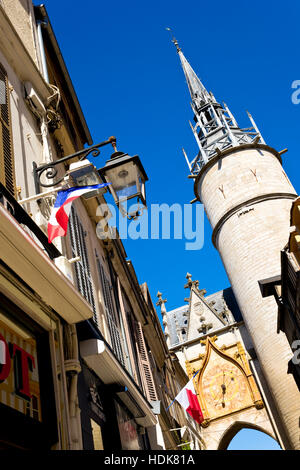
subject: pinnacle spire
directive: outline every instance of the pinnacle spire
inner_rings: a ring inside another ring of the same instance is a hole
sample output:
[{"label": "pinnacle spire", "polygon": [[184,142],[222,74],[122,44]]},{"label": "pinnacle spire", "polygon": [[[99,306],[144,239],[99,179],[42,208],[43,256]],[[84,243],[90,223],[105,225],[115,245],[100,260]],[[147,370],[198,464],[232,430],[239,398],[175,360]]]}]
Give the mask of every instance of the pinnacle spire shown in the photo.
[{"label": "pinnacle spire", "polygon": [[164,304],[167,302],[167,299],[162,299],[162,294],[159,290],[157,294],[158,300],[155,305],[160,307],[162,316],[164,316],[166,313],[166,308]]},{"label": "pinnacle spire", "polygon": [[212,98],[191,66],[185,57],[183,53],[179,47],[178,53],[184,73],[191,97],[192,101],[196,108],[199,108],[207,103],[212,101]]},{"label": "pinnacle spire", "polygon": [[192,100],[192,109],[194,113],[194,126],[190,123],[199,151],[195,158],[191,161],[187,161],[189,169],[192,175],[197,175],[204,166],[213,158],[221,155],[223,151],[231,147],[236,147],[240,145],[249,144],[257,145],[265,143],[251,115],[247,114],[253,127],[240,128],[236,120],[226,104],[222,105],[218,103],[211,92],[208,92],[187,60],[178,44],[178,41],[173,37],[172,41],[175,45],[178,53]]},{"label": "pinnacle spire", "polygon": [[185,57],[178,43],[177,39],[173,36],[171,28],[165,28],[170,32],[172,36],[172,41],[176,48],[178,54],[180,58],[181,63],[186,79],[192,100],[193,103],[197,108],[202,105],[209,101],[212,101],[213,97],[212,93],[208,93],[201,81]]},{"label": "pinnacle spire", "polygon": [[192,276],[188,271],[186,275],[187,282],[184,286],[185,289],[189,288],[190,290],[193,286],[198,287],[199,283],[199,281],[197,280],[193,281],[192,278]]},{"label": "pinnacle spire", "polygon": [[158,301],[156,302],[156,306],[159,306],[161,310],[162,320],[164,332],[166,338],[167,346],[170,347],[170,342],[169,331],[168,326],[167,313],[166,309],[165,304],[167,301],[167,299],[163,299],[162,297],[162,293],[159,291],[158,290],[157,295]]}]

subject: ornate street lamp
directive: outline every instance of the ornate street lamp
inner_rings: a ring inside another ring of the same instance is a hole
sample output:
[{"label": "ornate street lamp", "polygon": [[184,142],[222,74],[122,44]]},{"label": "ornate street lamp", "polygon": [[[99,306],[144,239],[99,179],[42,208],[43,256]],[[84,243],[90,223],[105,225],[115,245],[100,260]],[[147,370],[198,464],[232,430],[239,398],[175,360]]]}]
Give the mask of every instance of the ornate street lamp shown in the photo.
[{"label": "ornate street lamp", "polygon": [[[103,183],[103,181],[99,175],[97,168],[86,158],[83,160],[78,161],[70,164],[67,174],[72,180],[74,182],[74,186],[83,186],[94,185]],[[94,190],[82,195],[82,198],[89,199],[98,195],[103,194],[108,191],[105,187],[98,189]]]},{"label": "ornate street lamp", "polygon": [[[111,136],[108,140],[65,157],[38,167],[34,162],[33,169],[36,192],[40,194],[40,187],[50,188],[57,185],[65,180],[67,175],[74,184],[74,186],[82,186],[100,184],[104,182],[112,183],[108,187],[114,199],[122,214],[131,219],[137,218],[146,206],[145,189],[145,183],[148,179],[144,169],[138,156],[136,155],[132,157],[122,152],[117,152],[116,145],[116,138]],[[97,169],[87,158],[88,155],[95,157],[101,154],[99,148],[109,144],[113,146],[114,152],[103,168]],[[69,168],[64,175],[57,179],[58,170],[57,166],[62,163],[66,163],[77,158],[77,161],[70,163]],[[83,196],[88,199],[104,193],[108,189],[102,188],[90,192]],[[125,203],[129,200],[136,203],[137,209],[130,213],[126,212]],[[43,197],[42,193],[38,196]]]},{"label": "ornate street lamp", "polygon": [[[148,179],[146,173],[138,156],[130,156],[122,152],[115,151],[104,167],[98,170],[99,174],[107,183],[112,183],[109,187],[115,202],[122,214],[127,216],[130,219],[137,218],[143,211],[146,206],[145,187],[145,183]],[[123,205],[129,201],[134,204],[136,209],[132,212],[127,212],[125,206]]]}]

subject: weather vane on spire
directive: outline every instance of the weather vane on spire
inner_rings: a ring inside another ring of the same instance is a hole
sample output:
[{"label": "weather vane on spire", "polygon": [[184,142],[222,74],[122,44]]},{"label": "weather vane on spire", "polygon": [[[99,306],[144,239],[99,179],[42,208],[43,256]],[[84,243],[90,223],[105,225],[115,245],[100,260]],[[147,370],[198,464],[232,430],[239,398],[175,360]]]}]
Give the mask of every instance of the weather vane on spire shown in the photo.
[{"label": "weather vane on spire", "polygon": [[171,29],[172,28],[166,27],[165,29],[170,32],[170,33],[172,37],[172,41],[175,45],[178,53],[181,50],[178,43],[177,39],[175,38]]}]

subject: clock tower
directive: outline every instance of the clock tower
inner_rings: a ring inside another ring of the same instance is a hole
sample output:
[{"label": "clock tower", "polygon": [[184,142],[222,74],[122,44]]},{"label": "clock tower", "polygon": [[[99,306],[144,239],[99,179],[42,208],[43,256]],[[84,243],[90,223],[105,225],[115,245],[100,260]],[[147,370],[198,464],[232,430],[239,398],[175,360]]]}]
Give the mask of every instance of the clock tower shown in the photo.
[{"label": "clock tower", "polygon": [[205,289],[199,289],[199,281],[193,281],[191,276],[188,272],[185,288],[190,289],[190,293],[186,300],[188,305],[166,312],[165,305],[160,302],[162,294],[158,293],[159,300],[158,304],[163,307],[163,321],[168,333],[168,345],[170,352],[175,353],[181,366],[186,372],[189,379],[193,379],[195,388],[204,420],[201,424],[201,436],[203,440],[203,448],[209,450],[226,449],[230,441],[239,430],[246,427],[261,431],[276,439],[284,448],[285,444],[282,440],[283,431],[277,427],[274,412],[274,403],[270,394],[263,386],[263,375],[248,332],[231,287],[207,296]]},{"label": "clock tower", "polygon": [[279,152],[266,143],[252,117],[249,113],[250,125],[246,128],[240,127],[234,116],[226,104],[220,104],[211,92],[207,91],[184,56],[176,40],[173,39],[181,62],[190,94],[194,116],[192,129],[198,148],[197,156],[188,162],[190,178],[194,179],[194,191],[197,200],[202,203],[213,230],[212,241],[221,257],[248,332],[250,336],[265,379],[264,389],[272,396],[277,426],[282,429],[286,448],[300,449],[299,417],[300,413],[300,393],[292,375],[287,373],[288,363],[293,355],[285,335],[277,332],[277,305],[273,297],[263,298],[259,286],[259,281],[280,274],[280,252],[288,241],[291,204],[296,197],[296,192],[283,169],[281,156],[284,151]]}]

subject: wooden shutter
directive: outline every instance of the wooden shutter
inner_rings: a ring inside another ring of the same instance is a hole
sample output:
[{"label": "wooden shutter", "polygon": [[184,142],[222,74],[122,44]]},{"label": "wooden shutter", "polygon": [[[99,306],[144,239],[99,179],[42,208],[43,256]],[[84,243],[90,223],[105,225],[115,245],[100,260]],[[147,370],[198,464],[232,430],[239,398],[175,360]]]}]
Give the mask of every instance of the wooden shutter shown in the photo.
[{"label": "wooden shutter", "polygon": [[119,325],[119,321],[117,317],[114,305],[112,290],[112,287],[105,273],[102,265],[100,262],[99,258],[97,258],[97,264],[102,286],[103,297],[106,314],[106,319],[111,341],[110,340],[110,344],[118,359],[122,365],[126,368],[126,363],[124,351],[125,347],[123,335]]},{"label": "wooden shutter", "polygon": [[15,173],[12,141],[11,118],[9,98],[7,73],[0,63],[0,104],[0,128],[0,181],[14,197],[15,195]]},{"label": "wooden shutter", "polygon": [[140,373],[144,387],[144,390],[148,401],[154,401],[158,400],[155,386],[152,373],[148,354],[145,342],[141,324],[140,322],[134,321],[135,331],[135,337],[140,366]]},{"label": "wooden shutter", "polygon": [[75,262],[75,272],[78,289],[82,295],[90,304],[93,310],[93,319],[97,326],[99,326],[98,316],[97,313],[92,280],[90,270],[90,268],[85,240],[85,233],[82,225],[73,207],[71,209],[69,224],[70,230],[70,237],[73,257],[80,256],[80,261]]},{"label": "wooden shutter", "polygon": [[101,282],[103,294],[104,303],[106,308],[114,321],[117,325],[117,317],[116,317],[114,305],[112,293],[112,287],[105,273],[102,265],[98,257],[97,259],[98,271],[99,271]]}]

